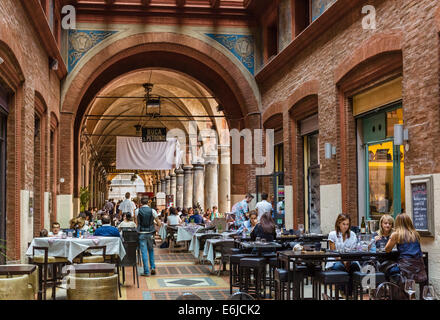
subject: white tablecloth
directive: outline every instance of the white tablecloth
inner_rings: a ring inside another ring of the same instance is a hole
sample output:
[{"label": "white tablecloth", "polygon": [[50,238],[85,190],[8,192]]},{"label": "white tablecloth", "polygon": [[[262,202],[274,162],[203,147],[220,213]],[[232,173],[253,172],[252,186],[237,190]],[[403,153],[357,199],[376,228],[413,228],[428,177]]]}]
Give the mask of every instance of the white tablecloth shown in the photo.
[{"label": "white tablecloth", "polygon": [[[66,239],[46,237],[47,238],[34,238],[26,253],[27,256],[32,256],[33,252],[33,247],[49,247],[48,256],[67,258],[70,262],[81,253],[85,251],[88,247],[99,246],[106,246],[106,255],[118,255],[122,261],[126,253],[121,238],[115,237],[97,237],[85,239],[75,238],[68,238]],[[102,255],[102,250],[96,250],[91,254]],[[36,254],[41,255],[44,251],[36,251]]]},{"label": "white tablecloth", "polygon": [[206,258],[207,262],[208,261],[212,264],[213,268],[215,264],[215,258],[217,258],[221,256],[221,253],[217,253],[215,257],[214,254],[214,248],[213,244],[224,241],[229,241],[233,242],[235,240],[231,238],[225,238],[223,239],[207,239],[205,243],[204,251],[203,253]]},{"label": "white tablecloth", "polygon": [[186,241],[191,241],[194,235],[197,231],[198,230],[204,227],[197,225],[193,226],[187,225],[189,226],[180,226],[178,227],[177,238],[177,242]]},{"label": "white tablecloth", "polygon": [[166,224],[162,224],[159,231],[159,235],[163,241],[164,240],[165,240],[167,236],[167,226]]}]

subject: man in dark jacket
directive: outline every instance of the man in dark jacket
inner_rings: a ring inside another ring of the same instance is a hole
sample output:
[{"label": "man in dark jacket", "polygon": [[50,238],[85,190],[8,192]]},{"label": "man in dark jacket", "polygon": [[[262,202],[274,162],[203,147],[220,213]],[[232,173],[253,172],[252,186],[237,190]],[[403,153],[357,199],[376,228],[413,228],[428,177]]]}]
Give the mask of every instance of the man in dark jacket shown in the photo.
[{"label": "man in dark jacket", "polygon": [[156,274],[155,268],[154,251],[153,243],[154,237],[156,231],[154,223],[155,220],[159,227],[161,226],[161,222],[156,211],[148,206],[148,198],[141,198],[141,207],[138,213],[137,218],[139,234],[139,244],[143,262],[144,270],[143,276],[149,276],[150,274],[148,264],[148,259],[149,261],[152,275]]}]

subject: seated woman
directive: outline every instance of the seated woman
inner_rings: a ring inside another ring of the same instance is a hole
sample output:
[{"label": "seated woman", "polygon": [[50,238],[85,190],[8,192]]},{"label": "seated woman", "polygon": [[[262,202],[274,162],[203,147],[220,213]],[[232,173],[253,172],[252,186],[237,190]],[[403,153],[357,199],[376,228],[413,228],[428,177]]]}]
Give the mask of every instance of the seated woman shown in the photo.
[{"label": "seated woman", "polygon": [[168,210],[170,211],[170,215],[168,216],[167,223],[169,225],[177,225],[181,224],[181,220],[176,209],[177,208],[172,207]]},{"label": "seated woman", "polygon": [[257,237],[261,238],[262,239],[266,239],[267,242],[271,242],[275,240],[276,238],[276,226],[274,221],[270,213],[264,213],[261,217],[259,222],[253,229],[250,236],[252,241],[255,241]]},{"label": "seated woman", "polygon": [[124,217],[124,219],[118,226],[119,231],[121,231],[122,228],[136,228],[137,226],[135,222],[134,222],[132,217],[130,213],[126,213]]},{"label": "seated woman", "polygon": [[385,248],[385,252],[391,252],[393,248],[397,245],[397,249],[399,253],[398,263],[397,264],[401,274],[408,279],[412,279],[419,283],[423,283],[427,281],[427,276],[420,244],[420,236],[414,227],[411,219],[407,214],[403,213],[396,217],[395,224],[395,230],[392,234]]},{"label": "seated woman", "polygon": [[258,224],[258,213],[254,210],[253,210],[249,212],[249,220],[246,220],[242,226],[238,229],[238,233],[252,232],[257,224]]},{"label": "seated woman", "polygon": [[[329,246],[331,250],[352,249],[356,248],[357,240],[356,234],[352,231],[350,231],[351,223],[351,219],[349,215],[343,214],[339,214],[336,220],[335,225],[335,231],[330,231],[328,238],[329,242]],[[345,271],[350,273],[350,278],[348,290],[350,296],[353,288],[351,286],[352,282],[351,278],[354,272],[360,271],[360,267],[359,262],[355,261],[352,262],[348,261],[341,262],[339,261],[336,262],[330,261],[325,265],[326,270]]]},{"label": "seated woman", "polygon": [[211,217],[211,212],[208,212],[209,209],[208,209],[203,216],[203,220],[205,224],[210,224],[212,222]]},{"label": "seated woman", "polygon": [[381,217],[381,218],[379,222],[380,227],[378,232],[373,232],[373,236],[376,242],[376,247],[380,247],[382,244],[384,249],[388,242],[390,237],[393,230],[394,222],[394,218],[390,215],[386,214]]}]

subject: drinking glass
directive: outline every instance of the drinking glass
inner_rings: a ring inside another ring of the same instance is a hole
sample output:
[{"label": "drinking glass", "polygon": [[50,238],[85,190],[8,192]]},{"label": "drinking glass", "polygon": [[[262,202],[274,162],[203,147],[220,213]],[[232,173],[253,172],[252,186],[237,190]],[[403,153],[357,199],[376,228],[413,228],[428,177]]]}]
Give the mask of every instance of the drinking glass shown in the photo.
[{"label": "drinking glass", "polygon": [[415,280],[409,279],[408,278],[405,282],[405,291],[409,296],[411,301],[412,300],[414,299],[412,298],[416,291],[415,288]]},{"label": "drinking glass", "polygon": [[385,246],[387,245],[383,242],[380,242],[379,245],[379,250],[380,252],[384,252],[385,250]]},{"label": "drinking glass", "polygon": [[256,241],[254,242],[259,243],[260,243],[261,238],[260,237],[256,237]]},{"label": "drinking glass", "polygon": [[264,244],[268,241],[264,238],[261,238],[261,243]]},{"label": "drinking glass", "polygon": [[72,238],[73,236],[73,232],[69,231],[68,234],[68,238]]},{"label": "drinking glass", "polygon": [[300,224],[299,223],[298,228],[301,234],[303,234],[304,228],[304,224]]},{"label": "drinking glass", "polygon": [[426,300],[436,300],[435,296],[435,292],[433,287],[432,285],[428,285],[423,288],[423,299]]}]

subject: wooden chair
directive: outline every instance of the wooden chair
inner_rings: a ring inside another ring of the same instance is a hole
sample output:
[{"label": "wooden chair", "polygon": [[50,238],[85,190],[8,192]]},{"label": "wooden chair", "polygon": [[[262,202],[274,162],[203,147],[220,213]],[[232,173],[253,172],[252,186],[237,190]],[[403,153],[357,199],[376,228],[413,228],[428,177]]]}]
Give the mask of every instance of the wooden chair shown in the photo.
[{"label": "wooden chair", "polygon": [[173,245],[173,249],[176,245],[177,229],[177,227],[169,225],[167,225],[167,237],[169,244],[169,250],[171,250],[171,246]]},{"label": "wooden chair", "polygon": [[126,254],[119,264],[119,267],[122,267],[123,283],[125,283],[125,267],[132,267],[133,269],[133,281],[135,285],[137,279],[137,286],[139,289],[139,280],[137,266],[137,258],[136,260],[137,254],[138,242],[128,241],[127,241],[123,243],[125,248]]},{"label": "wooden chair", "polygon": [[[46,300],[46,293],[47,287],[50,283],[52,286],[52,299],[55,300],[56,296],[56,287],[60,279],[58,279],[58,268],[62,268],[62,265],[69,263],[66,258],[57,257],[53,257],[48,255],[48,247],[32,247],[32,257],[29,259],[31,264],[37,265],[39,274],[39,283],[38,298],[39,300],[43,299]],[[52,276],[50,280],[48,276],[49,266],[51,268]],[[35,251],[44,251],[43,255],[37,255]]]},{"label": "wooden chair", "polygon": [[[74,263],[104,263],[106,260],[106,246],[90,246],[84,251],[79,254],[78,257],[73,260]],[[94,255],[86,256],[83,254],[87,253],[91,253],[89,252],[93,250],[102,250],[102,255]]]}]

